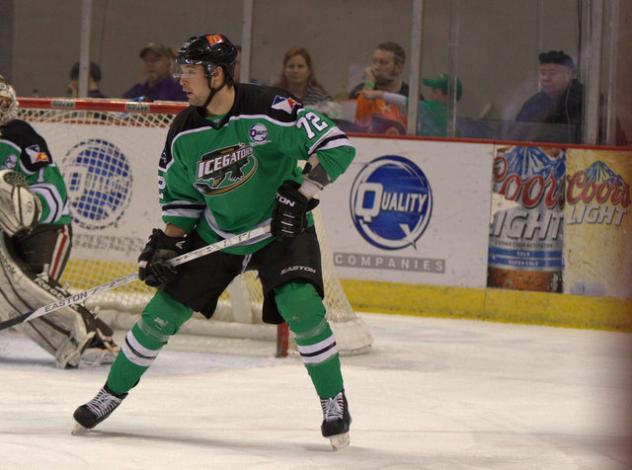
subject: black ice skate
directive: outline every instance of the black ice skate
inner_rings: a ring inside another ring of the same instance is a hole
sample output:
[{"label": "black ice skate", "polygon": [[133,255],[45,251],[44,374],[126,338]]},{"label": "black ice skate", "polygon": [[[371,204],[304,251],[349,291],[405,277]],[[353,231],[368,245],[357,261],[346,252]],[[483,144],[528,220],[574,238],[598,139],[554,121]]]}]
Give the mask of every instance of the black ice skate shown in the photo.
[{"label": "black ice skate", "polygon": [[347,400],[343,390],[334,397],[326,399],[321,399],[321,405],[324,418],[321,427],[322,435],[330,439],[331,444],[334,450],[340,449],[348,446],[350,442],[349,429],[351,421],[351,417],[349,413]]},{"label": "black ice skate", "polygon": [[111,392],[105,385],[94,398],[87,403],[78,407],[73,414],[76,423],[74,428],[72,434],[81,434],[88,429],[91,429],[104,420],[118,407],[127,394],[117,395]]}]

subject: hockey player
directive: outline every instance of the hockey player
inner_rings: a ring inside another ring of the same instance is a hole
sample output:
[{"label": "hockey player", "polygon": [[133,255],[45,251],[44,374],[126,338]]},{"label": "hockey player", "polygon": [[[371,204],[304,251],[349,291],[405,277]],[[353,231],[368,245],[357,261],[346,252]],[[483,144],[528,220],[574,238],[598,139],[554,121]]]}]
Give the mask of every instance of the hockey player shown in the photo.
[{"label": "hockey player", "polygon": [[[69,295],[58,283],[69,257],[72,239],[71,220],[68,205],[66,188],[61,173],[53,161],[45,140],[27,123],[16,118],[18,106],[14,88],[0,75],[0,263],[0,319],[6,320],[20,313],[24,313]],[[80,360],[91,365],[112,362],[118,349],[111,338],[112,330],[82,306],[67,308],[17,327],[55,357],[57,366],[63,368],[78,367]]]},{"label": "hockey player", "polygon": [[[344,172],[355,156],[355,149],[345,135],[326,117],[306,109],[283,90],[234,82],[235,46],[222,34],[192,36],[180,49],[176,60],[180,67],[179,80],[191,106],[179,114],[171,125],[159,163],[159,184],[164,230],[154,229],[139,259],[139,278],[159,289],[145,308],[140,319],[128,333],[104,385],[95,398],[75,410],[76,431],[92,428],[108,417],[138,382],[168,340],[196,310],[211,318],[220,295],[234,277],[247,269],[257,269],[264,291],[263,318],[268,323],[287,322],[296,339],[298,349],[320,399],[323,415],[321,430],[335,448],[348,446],[350,418],[335,340],[325,316],[320,251],[310,211],[318,202],[313,196]],[[164,261],[185,252],[266,224],[271,224],[272,234],[173,268]],[[308,160],[302,173],[297,165],[298,160]]]}]

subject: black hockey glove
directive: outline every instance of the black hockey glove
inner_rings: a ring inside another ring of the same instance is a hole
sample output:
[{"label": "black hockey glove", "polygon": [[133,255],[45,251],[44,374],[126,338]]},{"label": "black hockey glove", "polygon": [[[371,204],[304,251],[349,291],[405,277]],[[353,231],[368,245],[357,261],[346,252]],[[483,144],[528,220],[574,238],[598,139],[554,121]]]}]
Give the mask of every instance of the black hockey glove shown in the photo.
[{"label": "black hockey glove", "polygon": [[272,216],[271,227],[271,231],[274,236],[280,239],[295,237],[304,231],[307,226],[307,220],[306,213],[314,208],[318,205],[319,201],[315,199],[308,200],[304,195],[299,192],[299,185],[296,181],[286,180],[278,189],[276,195],[276,204]]},{"label": "black hockey glove", "polygon": [[139,271],[138,275],[140,280],[145,282],[149,286],[162,289],[168,284],[174,281],[178,274],[176,267],[168,265],[167,261],[186,252],[186,237],[173,237],[167,236],[161,229],[154,229],[148,241],[138,259]]}]

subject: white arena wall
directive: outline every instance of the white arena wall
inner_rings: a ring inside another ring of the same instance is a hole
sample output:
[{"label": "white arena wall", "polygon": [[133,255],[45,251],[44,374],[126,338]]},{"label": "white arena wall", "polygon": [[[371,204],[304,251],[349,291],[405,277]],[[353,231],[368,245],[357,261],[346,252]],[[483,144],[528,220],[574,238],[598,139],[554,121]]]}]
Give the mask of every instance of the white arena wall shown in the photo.
[{"label": "white arena wall", "polygon": [[[401,137],[369,136],[351,136],[358,153],[349,170],[322,194],[321,202],[331,255],[344,288],[354,308],[367,311],[388,311],[418,315],[439,315],[612,328],[632,328],[632,303],[628,291],[570,292],[559,294],[487,288],[487,263],[488,235],[492,203],[491,182],[493,161],[499,144],[492,142],[462,142]],[[124,200],[106,205],[98,220],[75,215],[73,260],[98,258],[111,262],[135,261],[152,227],[161,226],[157,194],[156,166],[165,139],[166,129],[102,125],[78,125],[54,123],[34,123],[35,127],[49,142],[53,156],[67,180],[71,198],[78,198],[84,191],[86,171],[77,160],[78,150],[89,141],[101,140],[129,166],[128,176],[103,179],[99,184],[106,193],[110,188],[126,194]],[[619,152],[618,161],[632,162],[632,152]],[[632,258],[632,247],[624,242],[622,259]],[[572,261],[576,273],[587,269],[576,256]],[[574,149],[569,155],[582,153],[582,149]],[[630,216],[623,219],[628,228]]]}]

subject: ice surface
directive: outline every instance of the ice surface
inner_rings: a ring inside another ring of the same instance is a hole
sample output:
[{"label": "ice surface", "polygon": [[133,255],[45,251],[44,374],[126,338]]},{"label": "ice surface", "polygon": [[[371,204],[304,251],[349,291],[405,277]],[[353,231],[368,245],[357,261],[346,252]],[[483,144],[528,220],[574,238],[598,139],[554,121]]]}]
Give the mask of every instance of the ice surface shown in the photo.
[{"label": "ice surface", "polygon": [[350,469],[624,469],[632,466],[626,447],[630,442],[631,357],[632,335],[627,334],[467,321],[363,314],[376,340],[370,354],[341,358],[352,418],[351,447],[335,453],[320,434],[321,408],[299,358],[273,359],[274,344],[264,342],[216,339],[185,335],[174,337],[141,382],[108,420],[84,436],[71,436],[73,409],[91,398],[105,382],[108,367],[56,370],[53,359],[28,339],[13,333],[0,332],[0,469]]}]

